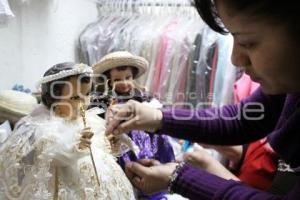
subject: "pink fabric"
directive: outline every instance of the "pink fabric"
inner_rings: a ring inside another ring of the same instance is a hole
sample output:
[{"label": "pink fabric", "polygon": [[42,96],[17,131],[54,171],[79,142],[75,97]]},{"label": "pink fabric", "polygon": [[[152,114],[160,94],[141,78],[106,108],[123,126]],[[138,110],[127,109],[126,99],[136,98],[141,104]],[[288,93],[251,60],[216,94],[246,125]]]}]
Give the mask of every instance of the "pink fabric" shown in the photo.
[{"label": "pink fabric", "polygon": [[[183,42],[187,45],[185,45],[181,46],[181,48],[180,55],[178,55],[180,59],[179,60],[179,66],[176,70],[180,71],[179,72],[179,74],[177,78],[176,85],[174,92],[174,94],[176,94],[175,102],[185,102],[186,96],[186,88],[188,72],[188,68],[189,63],[188,61],[189,57],[190,49],[185,47],[189,44],[188,38],[185,38]],[[174,84],[174,80],[172,83]]]},{"label": "pink fabric", "polygon": [[250,76],[244,73],[240,79],[234,84],[234,97],[235,103],[239,103],[240,101],[246,97],[250,96],[259,86],[259,84],[251,80]]},{"label": "pink fabric", "polygon": [[155,69],[153,77],[152,85],[150,90],[152,94],[153,94],[157,95],[159,86],[160,80],[161,69],[163,65],[163,61],[165,52],[165,49],[167,45],[165,40],[162,37],[160,44],[158,55],[156,60]]},{"label": "pink fabric", "polygon": [[150,91],[154,94],[159,94],[160,96],[163,95],[161,87],[162,87],[162,81],[166,79],[167,71],[167,64],[168,52],[168,48],[171,48],[169,44],[170,42],[169,33],[174,31],[177,27],[178,21],[179,20],[175,19],[171,21],[171,23],[165,28],[164,33],[164,34],[161,38],[161,40],[158,54],[155,67],[154,78],[151,89]]}]

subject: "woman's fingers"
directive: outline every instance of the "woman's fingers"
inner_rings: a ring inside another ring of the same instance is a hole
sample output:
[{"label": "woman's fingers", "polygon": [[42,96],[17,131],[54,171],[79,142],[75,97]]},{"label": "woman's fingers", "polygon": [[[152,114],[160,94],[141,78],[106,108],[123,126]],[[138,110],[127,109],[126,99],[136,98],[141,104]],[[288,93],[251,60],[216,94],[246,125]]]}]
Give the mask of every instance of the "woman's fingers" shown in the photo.
[{"label": "woman's fingers", "polygon": [[127,162],[125,168],[130,172],[130,176],[131,174],[133,179],[136,176],[141,177],[141,178],[148,175],[150,169],[146,166],[146,167],[139,163],[135,162],[129,162],[128,164]]},{"label": "woman's fingers", "polygon": [[150,166],[154,166],[162,164],[157,160],[151,159],[141,159],[137,161],[139,162],[138,163],[142,164],[142,165],[150,167]]},{"label": "woman's fingers", "polygon": [[137,122],[136,118],[136,117],[129,120],[122,123],[115,127],[115,130],[113,132],[114,135],[119,135],[123,133],[127,133],[132,130],[134,129],[139,130],[138,124],[135,122]]},{"label": "woman's fingers", "polygon": [[110,113],[108,113],[106,135],[112,134],[117,135],[128,132],[134,130],[145,130],[149,132],[154,132],[158,130],[162,127],[162,123],[163,113],[159,110],[132,100],[131,100],[126,103],[121,105],[112,106]]},{"label": "woman's fingers", "polygon": [[130,162],[126,163],[125,168],[125,172],[128,178],[133,184],[133,185],[147,194],[151,194],[156,192],[161,191],[166,189],[170,180],[171,175],[174,171],[177,165],[176,163],[161,164],[157,164],[160,163],[155,161],[149,160],[141,160],[138,162]]},{"label": "woman's fingers", "polygon": [[106,120],[107,120],[106,134],[113,134],[111,133],[117,134],[115,131],[115,130],[118,126],[124,122],[129,120],[135,117],[136,114],[135,109],[135,104],[136,102],[130,100],[125,104],[120,104],[112,106],[111,107],[108,111]]}]

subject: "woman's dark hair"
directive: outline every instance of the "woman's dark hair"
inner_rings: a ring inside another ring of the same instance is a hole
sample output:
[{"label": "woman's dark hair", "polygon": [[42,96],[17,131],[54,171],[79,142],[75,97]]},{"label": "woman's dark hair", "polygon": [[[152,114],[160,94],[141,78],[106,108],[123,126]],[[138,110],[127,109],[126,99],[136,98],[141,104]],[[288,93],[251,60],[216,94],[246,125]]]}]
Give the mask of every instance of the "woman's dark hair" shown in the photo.
[{"label": "woman's dark hair", "polygon": [[[44,105],[48,108],[52,108],[51,107],[52,104],[59,100],[60,99],[54,98],[61,96],[63,88],[64,88],[65,84],[60,82],[65,81],[67,81],[73,77],[75,76],[79,76],[80,75],[74,75],[72,76],[71,76],[59,79],[42,84],[41,89],[41,100]],[[73,69],[76,64],[72,62],[66,62],[64,63],[60,63],[55,65],[49,69],[45,72],[44,77],[50,75],[56,74],[64,70],[69,70]],[[91,79],[90,75],[86,74],[81,74],[80,77],[81,79],[80,78],[81,83],[90,83]]]},{"label": "woman's dark hair", "polygon": [[[289,32],[298,37],[299,37],[300,29],[298,24],[300,4],[296,3],[290,0],[285,1],[273,0],[220,0],[229,6],[241,12],[247,12],[254,15],[265,17],[265,19],[270,19],[287,25]],[[218,14],[213,0],[194,0],[195,7],[202,18],[208,25],[213,30],[222,34],[229,33],[222,24]]]}]

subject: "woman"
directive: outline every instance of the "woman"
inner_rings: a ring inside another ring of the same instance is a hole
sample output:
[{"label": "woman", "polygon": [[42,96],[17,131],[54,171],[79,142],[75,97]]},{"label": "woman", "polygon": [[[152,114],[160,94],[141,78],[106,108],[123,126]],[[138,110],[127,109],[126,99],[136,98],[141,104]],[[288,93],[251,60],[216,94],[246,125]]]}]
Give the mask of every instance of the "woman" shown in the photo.
[{"label": "woman", "polygon": [[[297,20],[299,16],[299,5],[289,1],[266,1],[195,0],[195,4],[203,19],[216,31],[223,33],[230,32],[234,38],[234,45],[232,55],[232,61],[234,65],[245,68],[246,73],[262,86],[248,98],[237,105],[230,105],[219,109],[197,110],[155,110],[141,105],[135,102],[130,102],[115,114],[115,120],[111,121],[107,130],[116,134],[127,131],[133,128],[146,130],[158,133],[163,132],[173,136],[204,143],[223,145],[236,145],[250,142],[267,136],[271,146],[278,155],[296,171],[299,171],[300,163],[300,134],[300,127],[299,123],[300,117],[299,103],[300,97],[300,85],[299,76],[300,72],[299,47],[299,28]],[[192,199],[300,199],[300,178],[286,196],[277,196],[245,186],[238,182],[220,178],[201,170],[197,170],[187,165],[177,165],[173,163],[163,165],[150,160],[143,160],[138,163],[134,162],[127,165],[127,175],[135,185],[145,191],[150,192],[166,189]],[[118,117],[131,116],[121,124]]]},{"label": "woman", "polygon": [[133,188],[122,170],[115,161],[114,157],[110,153],[110,148],[109,143],[104,134],[105,128],[105,121],[97,116],[98,112],[97,109],[89,110],[84,115],[84,108],[90,102],[89,95],[91,88],[91,81],[92,69],[88,66],[83,64],[67,63],[61,63],[52,67],[46,72],[41,80],[41,97],[43,105],[41,105],[35,109],[27,116],[21,119],[17,124],[12,134],[0,150],[0,199],[7,200],[15,199],[30,200],[52,199],[71,200],[92,199],[96,200],[105,199],[135,199]]}]

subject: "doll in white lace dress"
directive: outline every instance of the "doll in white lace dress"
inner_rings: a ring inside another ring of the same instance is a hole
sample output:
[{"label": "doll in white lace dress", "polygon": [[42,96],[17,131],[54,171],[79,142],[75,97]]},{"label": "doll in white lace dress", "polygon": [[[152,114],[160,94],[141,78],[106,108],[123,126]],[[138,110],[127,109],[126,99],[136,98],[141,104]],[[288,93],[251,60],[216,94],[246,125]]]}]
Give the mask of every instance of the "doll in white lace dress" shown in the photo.
[{"label": "doll in white lace dress", "polygon": [[41,95],[43,104],[39,106],[30,114],[19,121],[16,125],[13,133],[4,145],[1,146],[0,153],[0,199],[37,200],[51,199],[66,200],[119,200],[127,200],[135,199],[132,187],[130,183],[110,152],[109,143],[104,135],[105,127],[105,121],[98,117],[99,111],[95,108],[86,112],[84,121],[80,113],[80,109],[87,105],[89,101],[89,93],[91,89],[91,77],[92,72],[91,68],[82,64],[66,63],[62,63],[54,66],[47,71],[41,81]]}]

